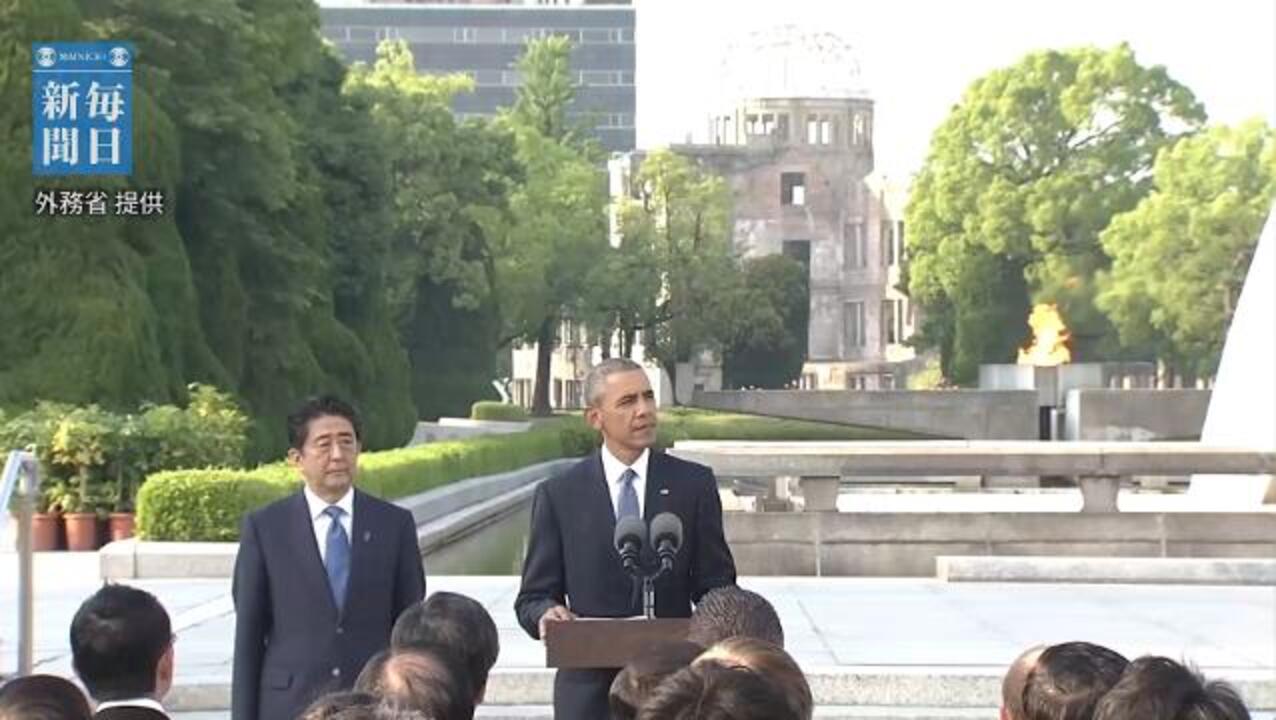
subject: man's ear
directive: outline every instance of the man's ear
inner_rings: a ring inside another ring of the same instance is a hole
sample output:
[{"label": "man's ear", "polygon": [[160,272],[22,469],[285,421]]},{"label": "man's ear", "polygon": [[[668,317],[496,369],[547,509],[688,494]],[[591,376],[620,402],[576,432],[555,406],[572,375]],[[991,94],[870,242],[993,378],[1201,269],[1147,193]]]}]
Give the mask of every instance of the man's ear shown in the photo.
[{"label": "man's ear", "polygon": [[586,421],[593,429],[601,431],[602,427],[601,412],[599,408],[595,406],[589,406],[584,411],[584,416]]},{"label": "man's ear", "polygon": [[287,460],[290,466],[295,468],[299,467],[301,459],[301,452],[295,448],[289,448],[287,452]]}]

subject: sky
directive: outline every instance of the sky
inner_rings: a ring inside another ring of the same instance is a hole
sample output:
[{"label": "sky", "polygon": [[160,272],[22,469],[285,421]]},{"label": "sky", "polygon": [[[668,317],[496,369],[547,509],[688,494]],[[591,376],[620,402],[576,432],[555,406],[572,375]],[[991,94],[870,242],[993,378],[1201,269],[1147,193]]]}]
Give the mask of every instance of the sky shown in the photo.
[{"label": "sky", "polygon": [[687,141],[688,132],[702,141],[714,95],[718,93],[725,50],[749,34],[786,24],[809,30],[836,33],[856,50],[864,83],[875,102],[875,162],[879,173],[902,181],[917,171],[924,159],[931,134],[970,83],[991,70],[1011,65],[1033,50],[1091,45],[1105,48],[1128,41],[1141,65],[1164,65],[1172,77],[1190,88],[1204,104],[1212,122],[1232,124],[1257,115],[1276,125],[1276,0],[1164,0],[874,0],[637,0],[637,135],[640,149]]}]

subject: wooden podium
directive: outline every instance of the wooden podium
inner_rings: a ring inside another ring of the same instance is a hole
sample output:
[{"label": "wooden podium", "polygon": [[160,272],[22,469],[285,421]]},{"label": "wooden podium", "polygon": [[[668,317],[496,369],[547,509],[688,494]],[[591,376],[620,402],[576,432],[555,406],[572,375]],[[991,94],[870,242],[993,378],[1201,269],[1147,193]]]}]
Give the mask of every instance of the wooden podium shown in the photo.
[{"label": "wooden podium", "polygon": [[546,624],[546,667],[561,668],[621,668],[647,648],[664,642],[685,640],[689,622],[687,618],[660,618],[648,619],[638,617],[621,619],[603,618],[580,618],[568,621],[551,621]]}]

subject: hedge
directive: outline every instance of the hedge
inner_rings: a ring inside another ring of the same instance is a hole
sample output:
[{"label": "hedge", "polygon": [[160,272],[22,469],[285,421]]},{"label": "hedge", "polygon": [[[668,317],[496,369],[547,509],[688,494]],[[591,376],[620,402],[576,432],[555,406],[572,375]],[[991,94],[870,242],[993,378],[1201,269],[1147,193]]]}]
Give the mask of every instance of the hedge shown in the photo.
[{"label": "hedge", "polygon": [[528,413],[522,406],[494,401],[480,401],[474,403],[471,408],[470,418],[476,420],[511,421],[525,421],[529,419]]},{"label": "hedge", "polygon": [[[236,541],[242,515],[300,489],[300,481],[294,470],[283,462],[264,465],[254,470],[198,469],[162,472],[150,476],[139,491],[137,518],[139,536],[145,539],[173,541]],[[394,450],[361,454],[358,486],[371,494],[389,499],[408,496],[461,479],[507,471],[566,456],[561,428],[551,426],[523,433],[487,436],[458,441],[434,443]]]},{"label": "hedge", "polygon": [[[531,431],[427,444],[394,450],[361,454],[358,487],[380,497],[394,500],[466,478],[508,471],[555,458],[583,456],[598,446],[600,437],[577,414],[539,422]],[[296,491],[301,485],[293,469],[280,461],[251,470],[205,469],[170,471],[150,475],[138,494],[138,531],[144,539],[176,541],[235,541],[243,514]],[[908,438],[910,434],[876,429],[676,408],[662,411],[657,446],[667,447],[679,439],[790,440]]]}]

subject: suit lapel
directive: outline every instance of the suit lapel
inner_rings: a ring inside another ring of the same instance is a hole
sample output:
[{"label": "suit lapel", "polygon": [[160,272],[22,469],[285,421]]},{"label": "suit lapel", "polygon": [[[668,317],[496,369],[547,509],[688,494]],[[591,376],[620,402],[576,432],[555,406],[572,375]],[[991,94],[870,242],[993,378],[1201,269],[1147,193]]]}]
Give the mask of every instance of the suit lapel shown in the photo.
[{"label": "suit lapel", "polygon": [[354,587],[365,587],[363,576],[371,564],[368,554],[373,551],[375,537],[378,533],[373,529],[377,526],[376,519],[370,516],[375,510],[375,506],[367,500],[367,496],[356,488],[353,499],[353,512],[350,542],[351,542],[351,568],[346,590],[346,597],[343,606],[348,611]]},{"label": "suit lapel", "polygon": [[303,575],[309,580],[312,587],[312,593],[317,593],[327,600],[326,604],[335,618],[337,610],[328,581],[328,577],[317,545],[312,518],[303,492],[297,494],[289,515],[293,526],[290,535],[296,549]]},{"label": "suit lapel", "polygon": [[649,450],[647,473],[645,487],[643,508],[644,519],[648,524],[654,516],[666,510],[668,490],[663,471],[663,456],[654,449]]}]

